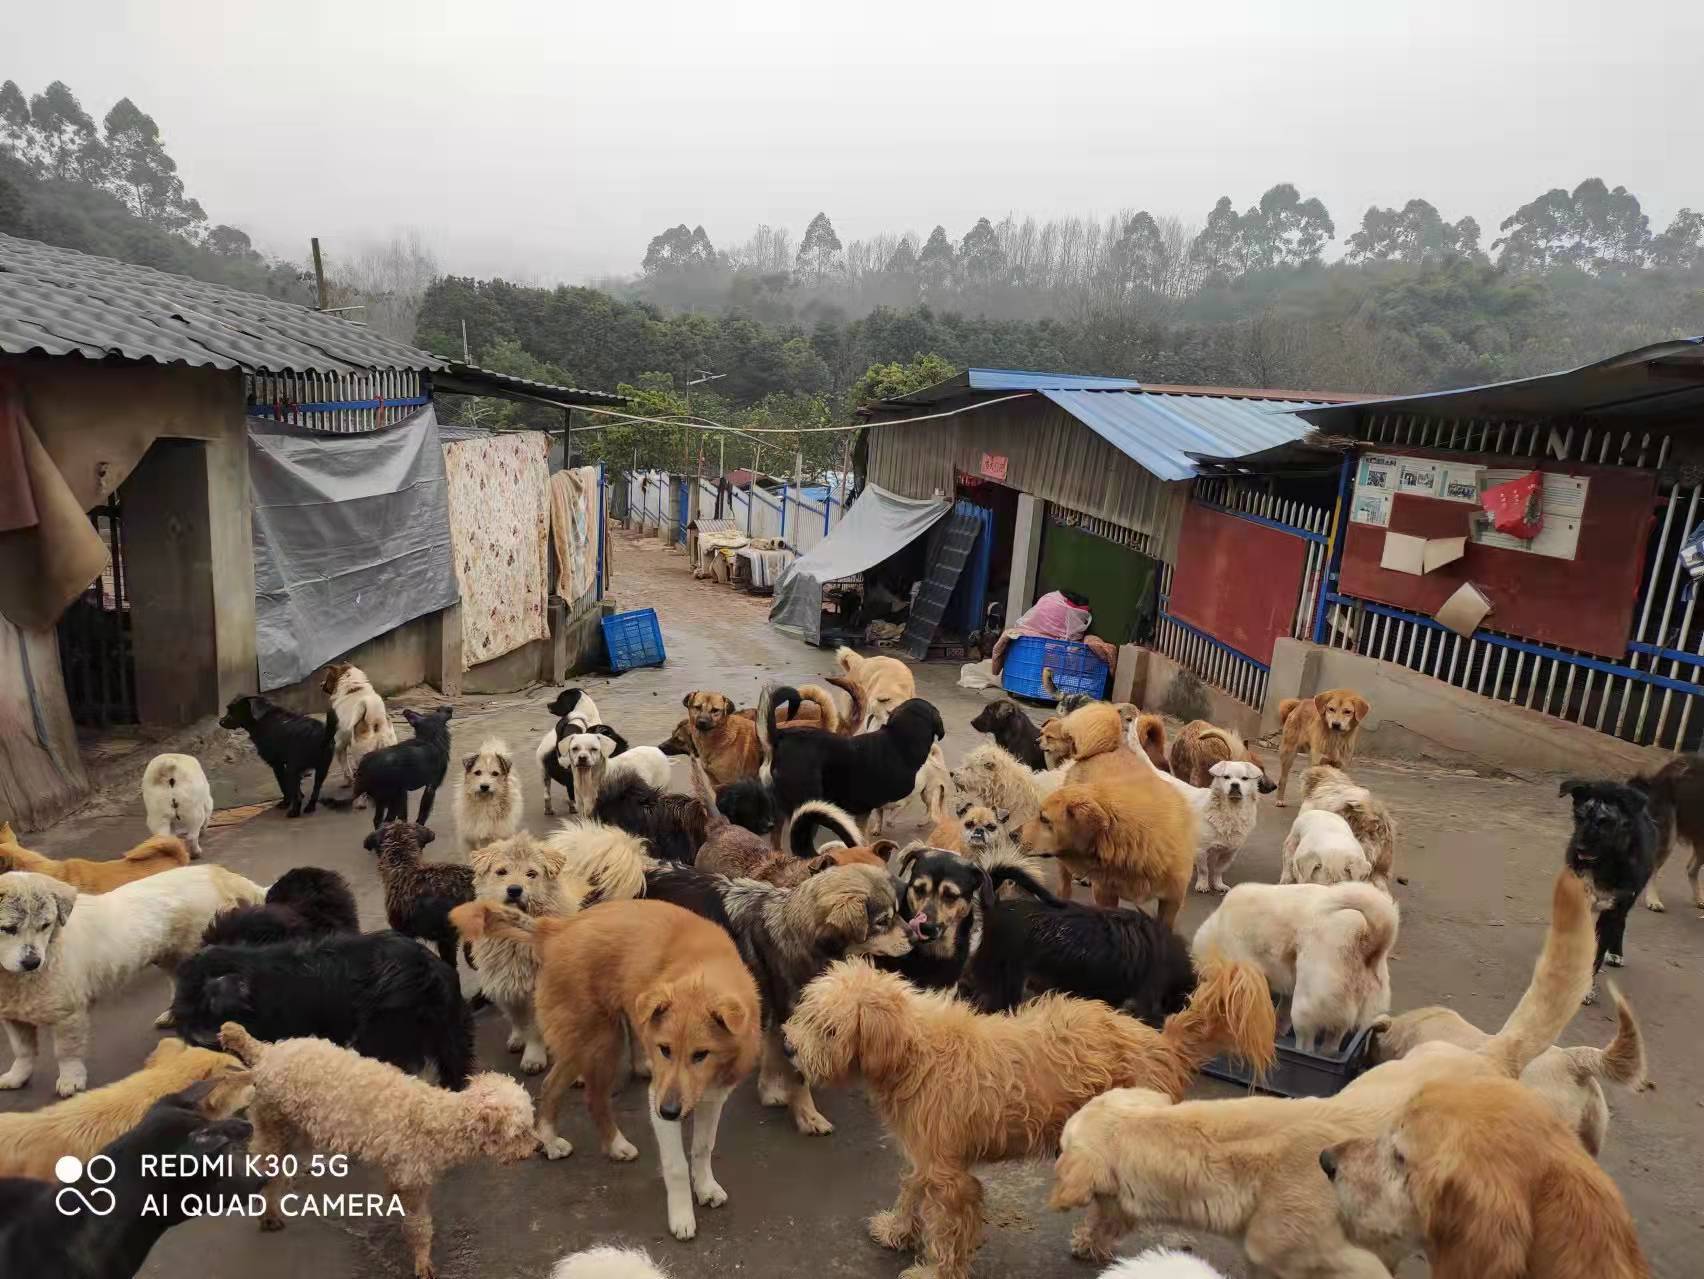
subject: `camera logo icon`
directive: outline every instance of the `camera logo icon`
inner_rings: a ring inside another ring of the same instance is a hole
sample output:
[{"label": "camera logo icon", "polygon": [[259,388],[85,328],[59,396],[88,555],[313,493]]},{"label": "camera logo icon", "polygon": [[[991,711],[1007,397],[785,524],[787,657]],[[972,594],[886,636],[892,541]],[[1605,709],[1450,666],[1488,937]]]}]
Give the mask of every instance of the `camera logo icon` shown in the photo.
[{"label": "camera logo icon", "polygon": [[[62,1215],[75,1216],[85,1211],[94,1216],[103,1217],[110,1215],[116,1209],[116,1194],[106,1187],[116,1176],[115,1163],[105,1155],[94,1155],[86,1164],[75,1155],[64,1155],[55,1162],[55,1176],[64,1186],[55,1194],[55,1206]],[[86,1175],[90,1189],[86,1192],[78,1185]]]}]

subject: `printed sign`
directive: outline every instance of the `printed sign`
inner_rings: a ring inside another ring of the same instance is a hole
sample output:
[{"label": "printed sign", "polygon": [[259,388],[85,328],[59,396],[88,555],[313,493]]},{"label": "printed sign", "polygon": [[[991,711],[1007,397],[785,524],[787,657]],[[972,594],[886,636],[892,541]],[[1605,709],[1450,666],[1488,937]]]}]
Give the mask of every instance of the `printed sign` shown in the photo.
[{"label": "printed sign", "polygon": [[1004,482],[1007,478],[1009,458],[1005,455],[983,453],[981,457],[980,472],[986,478],[997,481]]}]

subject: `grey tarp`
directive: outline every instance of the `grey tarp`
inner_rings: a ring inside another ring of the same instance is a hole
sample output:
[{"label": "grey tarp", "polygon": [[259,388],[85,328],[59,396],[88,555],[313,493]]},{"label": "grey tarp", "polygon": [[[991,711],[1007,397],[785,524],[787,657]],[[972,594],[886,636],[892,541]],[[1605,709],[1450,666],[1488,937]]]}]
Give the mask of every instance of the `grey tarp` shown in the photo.
[{"label": "grey tarp", "polygon": [[819,643],[823,584],[864,572],[910,544],[950,512],[951,505],[943,499],[916,499],[900,496],[872,484],[867,486],[831,533],[786,569],[777,585],[769,620],[778,627],[799,631],[809,643]]},{"label": "grey tarp", "polygon": [[451,554],[445,464],[434,410],[429,405],[402,422],[380,431],[350,435],[319,432],[257,418],[248,420],[256,597],[256,644],[261,690],[291,685],[361,643],[460,600]]}]

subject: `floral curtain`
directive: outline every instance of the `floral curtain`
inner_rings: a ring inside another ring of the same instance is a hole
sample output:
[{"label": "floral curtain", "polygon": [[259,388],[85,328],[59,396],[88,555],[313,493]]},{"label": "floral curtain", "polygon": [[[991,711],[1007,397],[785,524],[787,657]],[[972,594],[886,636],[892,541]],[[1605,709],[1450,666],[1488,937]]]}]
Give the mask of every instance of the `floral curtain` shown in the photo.
[{"label": "floral curtain", "polygon": [[463,660],[465,669],[510,652],[531,640],[546,638],[547,542],[549,534],[547,436],[539,432],[511,432],[444,445],[449,491],[452,552],[462,596]]}]

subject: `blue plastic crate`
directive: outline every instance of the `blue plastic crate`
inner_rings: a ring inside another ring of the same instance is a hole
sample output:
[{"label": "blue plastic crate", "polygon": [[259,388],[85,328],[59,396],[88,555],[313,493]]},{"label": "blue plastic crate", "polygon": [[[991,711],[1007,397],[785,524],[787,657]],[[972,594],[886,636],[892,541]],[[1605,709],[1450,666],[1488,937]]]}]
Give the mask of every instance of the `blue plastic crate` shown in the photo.
[{"label": "blue plastic crate", "polygon": [[608,652],[610,670],[617,672],[665,664],[666,654],[656,610],[647,608],[608,616],[600,621]]},{"label": "blue plastic crate", "polygon": [[[1058,695],[1069,693],[1084,694],[1097,699],[1105,696],[1110,674],[1107,665],[1084,644],[1031,636],[1020,636],[1008,646],[1002,671],[1002,686],[1006,691],[1030,698],[1051,701]],[[1057,694],[1049,693],[1043,682],[1043,670],[1050,670]]]}]

